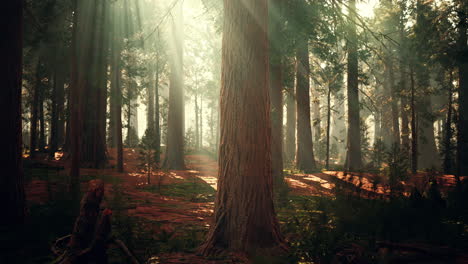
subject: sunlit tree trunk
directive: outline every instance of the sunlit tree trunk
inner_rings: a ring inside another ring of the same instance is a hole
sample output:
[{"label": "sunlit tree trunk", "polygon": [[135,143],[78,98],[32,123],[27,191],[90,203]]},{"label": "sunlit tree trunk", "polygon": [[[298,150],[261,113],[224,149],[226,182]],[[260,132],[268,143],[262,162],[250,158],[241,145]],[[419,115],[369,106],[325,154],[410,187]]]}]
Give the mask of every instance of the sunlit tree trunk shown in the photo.
[{"label": "sunlit tree trunk", "polygon": [[357,42],[357,37],[355,21],[356,5],[356,0],[350,0],[349,3],[350,23],[349,27],[347,47],[348,51],[347,74],[348,119],[347,142],[347,152],[345,166],[346,169],[351,171],[356,170],[360,170],[362,167],[361,140],[360,131],[360,110],[359,101],[358,78],[358,65]]},{"label": "sunlit tree trunk", "polygon": [[310,86],[310,82],[309,78],[310,74],[308,43],[307,39],[299,39],[298,41],[296,53],[297,62],[296,67],[296,98],[297,120],[297,134],[296,155],[295,159],[296,167],[306,173],[310,173],[317,169],[316,167],[313,149],[310,113],[310,98],[309,94]]},{"label": "sunlit tree trunk", "polygon": [[182,4],[179,2],[173,24],[173,33],[174,53],[171,57],[170,70],[169,104],[168,117],[168,124],[166,152],[164,164],[163,166],[168,169],[185,169],[184,152],[184,94],[183,71],[183,58],[182,37],[183,33],[182,24]]},{"label": "sunlit tree trunk", "polygon": [[1,151],[0,164],[3,172],[0,176],[0,205],[2,209],[2,215],[0,218],[0,226],[7,226],[22,225],[25,214],[24,184],[22,162],[22,128],[21,107],[22,71],[23,27],[23,0],[16,0],[3,3],[0,13],[0,21],[3,26],[2,37],[0,41],[0,46],[3,53],[0,69],[2,84],[0,91],[0,122],[2,125],[2,132],[4,139],[0,142]]},{"label": "sunlit tree trunk", "polygon": [[221,136],[219,158],[218,190],[215,205],[214,222],[209,232],[207,239],[200,249],[206,255],[225,250],[231,250],[236,252],[259,253],[261,249],[277,251],[283,243],[275,213],[273,202],[273,185],[271,173],[271,147],[270,102],[268,79],[268,39],[267,35],[268,9],[267,0],[246,1],[238,0],[224,0],[223,62],[222,66],[221,107]]},{"label": "sunlit tree trunk", "polygon": [[468,57],[467,30],[468,4],[464,1],[460,0],[459,5],[460,11],[458,12],[460,21],[458,25],[459,33],[458,45],[459,47],[458,64],[459,74],[458,78],[459,84],[459,92],[458,104],[459,108],[457,148],[458,176],[464,176],[468,175],[468,61],[466,58]]}]

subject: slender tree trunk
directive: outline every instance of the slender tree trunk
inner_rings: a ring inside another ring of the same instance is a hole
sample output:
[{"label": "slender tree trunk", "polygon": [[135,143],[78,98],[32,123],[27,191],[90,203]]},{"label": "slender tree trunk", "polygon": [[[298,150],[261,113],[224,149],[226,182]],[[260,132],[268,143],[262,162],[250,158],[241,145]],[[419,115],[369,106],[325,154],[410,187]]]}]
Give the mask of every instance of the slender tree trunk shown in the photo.
[{"label": "slender tree trunk", "polygon": [[39,58],[37,64],[36,69],[35,84],[33,92],[33,97],[31,113],[30,137],[30,157],[33,158],[35,157],[37,145],[37,134],[38,136],[37,129],[38,120],[39,104],[39,95],[41,87],[40,63],[40,59]]},{"label": "slender tree trunk", "polygon": [[[117,168],[118,172],[124,172],[123,159],[123,150],[122,127],[122,100],[121,77],[122,72],[121,69],[121,59],[120,59],[123,42],[123,35],[121,31],[121,23],[115,22],[113,29],[112,54],[111,61],[111,98],[110,103],[111,118],[112,116],[111,123],[113,124],[111,128],[112,137],[111,137],[115,144],[117,156]],[[114,13],[116,17],[119,17],[122,8],[114,7]]]},{"label": "slender tree trunk", "polygon": [[458,26],[459,30],[459,37],[458,41],[459,51],[459,55],[457,55],[459,59],[458,64],[459,74],[458,78],[459,84],[459,96],[458,101],[459,111],[458,125],[457,152],[458,174],[460,176],[464,176],[468,175],[468,102],[468,60],[466,59],[468,56],[467,31],[468,4],[464,1],[459,1],[460,8],[459,15],[460,21]]},{"label": "slender tree trunk", "polygon": [[329,84],[327,94],[327,119],[326,138],[326,169],[329,170],[330,152],[330,138],[331,118],[331,84]]},{"label": "slender tree trunk", "polygon": [[218,191],[215,203],[214,223],[211,227],[207,239],[201,249],[202,253],[207,255],[224,250],[231,250],[237,252],[256,253],[268,251],[277,253],[284,243],[275,214],[273,202],[273,185],[271,173],[271,146],[270,101],[268,82],[268,46],[267,27],[268,9],[267,0],[252,1],[224,0],[223,61],[222,65],[221,110],[221,141],[219,159]]},{"label": "slender tree trunk", "polygon": [[59,120],[58,111],[58,95],[59,97],[58,89],[59,91],[57,80],[57,72],[55,71],[53,79],[52,96],[51,122],[50,134],[49,147],[49,157],[53,159],[54,159],[54,155],[58,148],[58,118]]},{"label": "slender tree trunk", "polygon": [[199,122],[200,128],[199,133],[200,138],[199,140],[200,148],[203,148],[203,98],[201,94],[200,97],[200,108],[199,112],[200,118]]},{"label": "slender tree trunk", "polygon": [[310,69],[309,60],[308,43],[307,39],[298,40],[296,58],[297,56],[296,73],[296,96],[297,118],[297,133],[296,156],[296,167],[306,173],[310,173],[316,170],[316,167],[313,149],[310,114],[310,97],[309,92],[310,86],[309,77]]},{"label": "slender tree trunk", "polygon": [[410,148],[410,138],[409,140],[410,130],[409,125],[410,113],[408,101],[407,72],[408,69],[407,64],[407,49],[404,25],[403,21],[400,24],[400,60],[399,68],[400,68],[400,91],[401,100],[400,98],[401,108],[401,137],[402,151],[409,155]]},{"label": "slender tree trunk", "polygon": [[178,9],[173,26],[173,42],[175,47],[173,56],[172,57],[170,79],[169,97],[168,126],[166,152],[164,164],[164,167],[168,169],[180,170],[185,168],[184,153],[184,100],[183,67],[183,60],[182,37],[183,33],[182,24],[182,4],[179,2],[177,9]]},{"label": "slender tree trunk", "polygon": [[[320,95],[316,88],[312,89],[312,110],[313,116],[312,120],[313,128],[313,142],[316,147],[322,143],[320,143],[321,133],[321,123],[320,102]],[[321,157],[318,158],[321,159]]]},{"label": "slender tree trunk", "polygon": [[418,163],[418,142],[417,123],[417,119],[415,105],[415,85],[413,68],[411,68],[410,78],[411,82],[411,141],[412,145],[411,150],[411,165],[412,173],[415,174],[417,173]]},{"label": "slender tree trunk", "polygon": [[289,88],[289,92],[287,93],[286,100],[287,115],[286,118],[286,135],[285,150],[286,158],[285,156],[286,161],[290,162],[294,161],[295,152],[296,146],[296,112],[295,93],[294,84]]},{"label": "slender tree trunk", "polygon": [[25,214],[24,184],[22,162],[22,128],[21,105],[22,74],[23,26],[23,0],[3,2],[0,14],[0,22],[4,26],[0,43],[1,50],[4,51],[0,68],[2,84],[2,89],[0,89],[0,108],[1,114],[0,121],[4,138],[1,142],[1,148],[0,161],[1,167],[4,172],[0,176],[0,205],[2,209],[2,215],[0,218],[0,226],[5,227],[9,227],[17,225],[22,226]]},{"label": "slender tree trunk", "polygon": [[154,133],[155,127],[154,120],[155,122],[154,106],[155,102],[154,93],[154,86],[155,84],[154,77],[153,73],[150,73],[150,82],[148,86],[147,84],[147,130],[152,132],[150,133]]},{"label": "slender tree trunk", "polygon": [[43,152],[45,148],[46,143],[45,140],[45,124],[44,105],[44,89],[40,89],[39,94],[39,105],[38,109],[39,129],[39,142],[38,147],[40,152]]},{"label": "slender tree trunk", "polygon": [[196,91],[195,94],[195,99],[194,110],[196,122],[195,127],[195,146],[196,150],[199,150],[200,148],[200,141],[199,122],[199,113],[198,100],[198,96]]},{"label": "slender tree trunk", "polygon": [[155,128],[155,137],[156,137],[155,141],[156,149],[155,148],[156,154],[156,158],[155,162],[158,164],[160,163],[161,145],[161,136],[160,121],[160,117],[159,96],[159,62],[157,62],[156,72],[155,81],[155,124],[154,122]]},{"label": "slender tree trunk", "polygon": [[70,174],[70,185],[69,187],[73,197],[79,197],[80,188],[79,184],[80,168],[81,132],[80,134],[81,126],[81,118],[82,114],[81,105],[81,96],[80,75],[79,69],[80,64],[78,51],[79,47],[78,38],[83,26],[79,25],[80,21],[79,15],[81,17],[78,0],[73,1],[74,8],[73,23],[72,41],[71,64],[72,62],[71,71],[70,96],[70,133],[69,137],[70,143],[70,155],[71,159]]},{"label": "slender tree trunk", "polygon": [[443,144],[444,148],[444,173],[449,174],[451,174],[453,170],[452,167],[453,160],[452,157],[452,146],[451,142],[452,136],[452,129],[451,125],[452,125],[453,98],[452,93],[453,95],[453,88],[452,90],[453,82],[453,77],[452,69],[450,69],[450,77],[448,85],[449,89],[448,94],[448,98],[447,113],[445,125],[444,142]]},{"label": "slender tree trunk", "polygon": [[391,83],[390,82],[391,102],[392,126],[392,146],[396,148],[396,150],[400,150],[400,135],[399,120],[398,101],[395,83],[394,71],[393,62],[393,58],[389,57],[389,79]]},{"label": "slender tree trunk", "polygon": [[356,4],[356,0],[350,0],[349,3],[351,21],[347,46],[348,52],[348,60],[347,65],[348,71],[347,84],[348,106],[348,119],[347,142],[347,152],[345,165],[346,169],[351,171],[356,170],[360,170],[362,167],[361,140],[360,131],[360,114],[358,82],[358,65],[357,42],[357,36],[355,22]]}]

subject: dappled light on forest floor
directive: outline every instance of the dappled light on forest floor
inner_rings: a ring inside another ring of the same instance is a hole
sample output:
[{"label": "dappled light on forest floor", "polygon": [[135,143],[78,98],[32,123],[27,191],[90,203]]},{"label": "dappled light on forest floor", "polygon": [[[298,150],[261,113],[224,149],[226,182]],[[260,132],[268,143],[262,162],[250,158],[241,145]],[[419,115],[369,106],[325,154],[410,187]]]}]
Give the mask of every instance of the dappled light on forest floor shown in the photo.
[{"label": "dappled light on forest floor", "polygon": [[[105,205],[127,217],[146,232],[154,236],[176,241],[186,241],[187,232],[200,240],[189,242],[198,245],[211,225],[217,181],[217,162],[210,157],[203,155],[192,155],[186,156],[187,170],[156,170],[152,172],[149,184],[146,172],[142,171],[139,166],[138,149],[125,149],[124,154],[126,161],[125,173],[118,173],[114,167],[115,159],[112,155],[116,151],[109,149],[110,166],[103,169],[93,169],[85,168],[81,169],[82,176],[82,189],[86,188],[87,181],[98,178],[105,182]],[[302,199],[311,199],[323,197],[336,197],[338,190],[356,197],[388,200],[389,195],[388,182],[383,176],[369,173],[347,173],[340,171],[326,171],[308,174],[298,173],[285,174],[285,180],[290,188],[289,197],[310,197]],[[63,161],[52,161],[38,160],[36,164],[43,164],[57,169],[35,169],[27,173],[26,196],[29,204],[44,205],[56,197],[56,193],[65,188],[68,169],[67,164]],[[425,173],[420,173],[400,183],[407,189],[417,186],[423,192],[427,186],[429,177],[436,179],[444,192],[453,187],[455,183],[455,177],[451,175],[429,175]],[[172,263],[177,264],[186,263],[189,258],[191,263],[245,263],[239,258],[233,257],[232,262],[218,261],[211,262],[202,257],[196,256],[190,253],[173,252],[161,254],[148,263]],[[316,210],[310,214],[319,216],[321,212]],[[409,192],[403,192],[402,195],[409,195]]]}]

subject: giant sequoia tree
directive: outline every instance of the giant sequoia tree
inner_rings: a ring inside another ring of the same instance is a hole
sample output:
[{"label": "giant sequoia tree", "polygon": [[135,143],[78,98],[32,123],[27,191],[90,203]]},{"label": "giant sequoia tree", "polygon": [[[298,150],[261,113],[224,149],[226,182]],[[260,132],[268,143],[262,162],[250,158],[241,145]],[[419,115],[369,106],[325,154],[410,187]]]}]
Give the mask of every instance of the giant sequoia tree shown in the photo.
[{"label": "giant sequoia tree", "polygon": [[361,140],[360,129],[360,110],[359,101],[358,78],[358,49],[356,27],[355,23],[356,9],[356,4],[355,0],[350,0],[349,5],[350,21],[349,26],[347,47],[348,51],[348,57],[347,68],[348,72],[347,77],[347,88],[348,110],[347,151],[345,165],[346,169],[351,170],[357,170],[362,168]]},{"label": "giant sequoia tree", "polygon": [[0,145],[2,150],[0,157],[0,161],[1,167],[4,171],[0,177],[0,203],[2,210],[2,215],[0,218],[0,226],[22,223],[25,211],[22,160],[21,102],[22,64],[23,24],[22,20],[23,10],[23,0],[14,0],[3,4],[0,14],[0,20],[4,26],[4,30],[0,41],[0,45],[4,54],[1,64],[0,71],[2,82],[2,87],[0,90],[0,106],[1,114],[0,121],[5,138]]},{"label": "giant sequoia tree", "polygon": [[220,123],[221,133],[219,156],[218,191],[215,203],[214,223],[201,250],[205,254],[227,249],[235,251],[255,253],[257,249],[267,249],[276,248],[284,243],[275,214],[272,197],[270,108],[270,100],[268,82],[268,40],[267,33],[268,9],[267,0],[246,1],[240,0],[225,0],[222,58],[221,117]]}]

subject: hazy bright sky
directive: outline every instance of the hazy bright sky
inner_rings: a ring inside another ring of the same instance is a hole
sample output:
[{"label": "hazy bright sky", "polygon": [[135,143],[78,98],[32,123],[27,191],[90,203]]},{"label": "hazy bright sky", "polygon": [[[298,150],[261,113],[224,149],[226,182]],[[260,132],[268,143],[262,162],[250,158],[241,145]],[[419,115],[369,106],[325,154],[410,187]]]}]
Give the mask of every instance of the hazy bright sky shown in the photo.
[{"label": "hazy bright sky", "polygon": [[[185,27],[187,27],[187,24],[191,24],[191,27],[203,27],[202,23],[210,23],[208,18],[202,17],[205,11],[200,3],[201,0],[184,0],[184,19]],[[357,2],[357,8],[360,15],[364,17],[371,17],[374,15],[373,8],[378,4],[378,0],[362,0]],[[146,105],[142,104],[141,99],[139,100],[138,115],[138,134],[140,138],[143,135],[146,128]],[[191,113],[193,112],[189,102],[185,102],[187,103],[186,110],[186,114],[188,114],[186,118],[186,128],[191,126],[192,120],[193,118]],[[191,29],[190,31],[191,33],[196,32]]]}]

